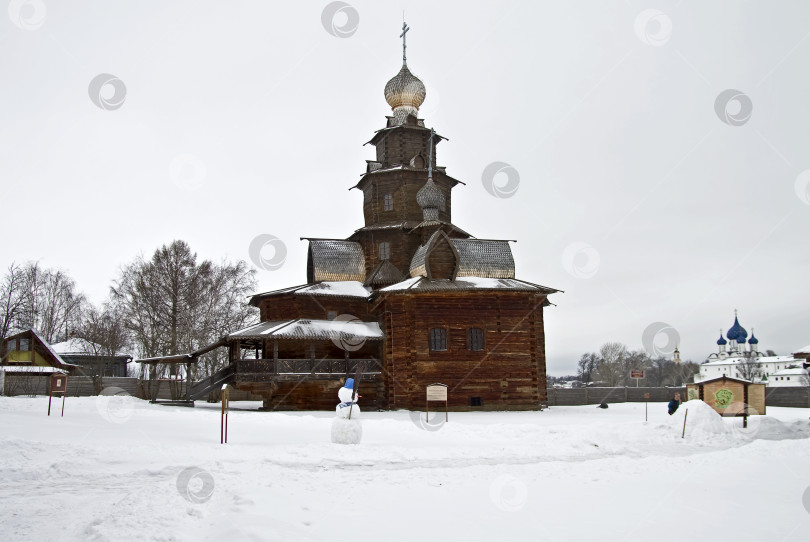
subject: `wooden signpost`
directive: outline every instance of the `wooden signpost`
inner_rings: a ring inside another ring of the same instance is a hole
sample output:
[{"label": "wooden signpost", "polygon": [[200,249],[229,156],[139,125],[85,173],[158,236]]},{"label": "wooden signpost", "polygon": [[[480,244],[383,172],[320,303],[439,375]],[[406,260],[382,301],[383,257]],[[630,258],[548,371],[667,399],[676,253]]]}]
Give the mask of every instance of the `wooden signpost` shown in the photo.
[{"label": "wooden signpost", "polygon": [[67,375],[61,374],[52,374],[50,381],[49,399],[48,412],[48,416],[50,416],[51,406],[51,401],[54,394],[62,394],[63,399],[62,410],[62,416],[64,416],[64,408],[66,393],[67,379]]},{"label": "wooden signpost", "polygon": [[426,423],[428,420],[428,415],[429,409],[428,407],[429,401],[445,401],[446,417],[446,422],[449,421],[448,414],[448,386],[440,383],[433,383],[435,384],[428,385],[426,389]]},{"label": "wooden signpost", "polygon": [[229,390],[228,384],[223,384],[221,391],[221,403],[222,407],[221,420],[221,444],[227,443],[227,424],[228,420],[229,398]]},{"label": "wooden signpost", "polygon": [[685,411],[683,428],[682,433],[682,439],[685,438],[685,434],[686,422],[688,414],[688,407]]}]

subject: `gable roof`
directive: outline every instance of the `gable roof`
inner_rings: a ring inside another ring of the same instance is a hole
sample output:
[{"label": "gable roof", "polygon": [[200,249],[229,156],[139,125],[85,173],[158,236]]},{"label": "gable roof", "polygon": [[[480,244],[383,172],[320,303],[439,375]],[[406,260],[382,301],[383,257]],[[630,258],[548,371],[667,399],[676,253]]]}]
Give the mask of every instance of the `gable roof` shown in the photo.
[{"label": "gable roof", "polygon": [[[53,350],[62,356],[78,356],[111,357],[104,351],[104,347],[87,339],[79,337],[75,337],[65,341],[51,345]],[[115,353],[114,357],[132,357],[131,355],[121,351]]]},{"label": "gable roof", "polygon": [[354,281],[363,282],[365,278],[365,259],[361,244],[356,242],[340,240],[309,239],[310,244],[308,252],[307,275],[309,283],[325,281]]},{"label": "gable roof", "polygon": [[398,268],[387,259],[381,261],[371,272],[365,282],[366,286],[376,287],[392,285],[403,280],[405,276]]},{"label": "gable roof", "polygon": [[810,356],[810,345],[807,345],[793,353],[794,356],[803,358],[809,356]]},{"label": "gable roof", "polygon": [[38,343],[46,355],[46,358],[50,357],[49,363],[55,367],[65,369],[71,369],[79,367],[79,365],[66,362],[52,347],[49,343],[42,338],[35,330],[29,329],[13,335],[7,336],[4,340],[14,339],[21,336],[30,334],[34,341]]},{"label": "gable roof", "polygon": [[694,384],[704,384],[722,380],[727,381],[725,380],[741,383],[748,384],[752,384],[753,382],[749,380],[727,376],[723,375],[725,376],[721,376],[707,379],[694,382]]},{"label": "gable roof", "polygon": [[459,255],[459,266],[457,277],[464,277],[515,278],[515,265],[510,246],[508,241],[477,239],[451,239]]},{"label": "gable roof", "polygon": [[423,276],[432,279],[433,277],[429,264],[431,252],[438,246],[444,243],[449,247],[452,252],[455,262],[452,273],[452,279],[455,279],[459,266],[459,255],[457,250],[450,239],[445,232],[440,229],[434,232],[425,244],[419,247],[412,258],[409,271],[410,277]]}]

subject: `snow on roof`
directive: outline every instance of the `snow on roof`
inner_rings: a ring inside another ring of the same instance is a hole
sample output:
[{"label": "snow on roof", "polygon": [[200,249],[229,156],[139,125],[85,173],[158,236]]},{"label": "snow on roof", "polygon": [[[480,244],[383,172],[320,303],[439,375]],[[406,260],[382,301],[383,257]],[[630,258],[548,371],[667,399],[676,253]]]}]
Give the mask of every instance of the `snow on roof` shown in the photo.
[{"label": "snow on roof", "polygon": [[40,336],[35,330],[31,329],[30,331],[38,340],[58,362],[64,366],[71,367],[78,367],[78,365],[65,362],[57,352],[53,349],[51,345]]},{"label": "snow on roof", "polygon": [[[86,339],[76,337],[50,346],[55,352],[64,355],[106,356],[102,346]],[[117,352],[115,356],[129,356],[129,354],[122,352]]]},{"label": "snow on roof", "polygon": [[358,320],[345,320],[341,319],[325,320],[298,319],[286,321],[267,321],[229,334],[228,338],[249,338],[314,339],[338,339],[348,337],[352,337],[370,340],[377,340],[382,339],[383,333],[377,322],[365,322]]},{"label": "snow on roof", "polygon": [[[756,363],[770,363],[795,362],[799,362],[792,356],[764,356],[756,358]],[[734,365],[749,358],[734,357],[734,358],[719,359],[701,364],[703,366],[713,366]]]},{"label": "snow on roof", "polygon": [[749,384],[754,383],[750,380],[745,379],[726,375],[722,375],[720,376],[710,376],[704,379],[695,379],[693,383],[697,384],[710,382],[718,380],[727,380],[740,382]]},{"label": "snow on roof", "polygon": [[381,291],[402,291],[406,290],[417,291],[456,290],[502,290],[525,291],[556,292],[556,290],[516,279],[508,278],[491,278],[468,276],[454,280],[432,280],[419,276],[407,279],[399,283],[381,289]]},{"label": "snow on roof", "polygon": [[100,351],[102,347],[99,345],[88,340],[80,338],[73,338],[50,346],[56,352],[60,354],[93,354]]},{"label": "snow on roof", "polygon": [[810,355],[810,345],[808,345],[801,348],[794,353],[796,354],[805,354]]},{"label": "snow on roof", "polygon": [[295,295],[322,295],[365,298],[369,297],[370,289],[365,287],[361,282],[355,281],[325,281],[315,284],[306,286],[295,291]]},{"label": "snow on roof", "polygon": [[0,366],[0,371],[8,373],[26,373],[49,374],[57,373],[58,374],[67,374],[67,371],[54,367],[22,365],[23,366],[9,365]]},{"label": "snow on roof", "polygon": [[387,287],[381,289],[381,291],[394,291],[410,289],[413,285],[420,281],[424,277],[418,276],[416,277],[409,278],[403,281]]},{"label": "snow on roof", "polygon": [[787,369],[782,369],[773,373],[771,376],[779,376],[800,375],[808,375],[808,370],[801,368],[785,368]]}]

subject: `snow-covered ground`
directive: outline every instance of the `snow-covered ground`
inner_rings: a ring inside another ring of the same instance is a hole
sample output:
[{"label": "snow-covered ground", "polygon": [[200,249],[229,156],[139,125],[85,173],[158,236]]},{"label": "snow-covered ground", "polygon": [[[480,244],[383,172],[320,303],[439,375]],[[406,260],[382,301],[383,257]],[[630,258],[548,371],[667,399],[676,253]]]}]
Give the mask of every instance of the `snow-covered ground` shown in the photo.
[{"label": "snow-covered ground", "polygon": [[[485,540],[489,542],[505,540],[810,540],[810,409],[768,408],[768,416],[752,418],[744,431],[741,419],[722,419],[701,402],[688,402],[671,418],[662,403],[649,404],[649,423],[644,421],[644,404],[612,404],[606,411],[592,406],[555,407],[543,412],[507,413],[451,413],[449,424],[424,424],[416,412],[362,412],[363,440],[359,446],[330,444],[331,412],[271,413],[252,411],[257,403],[232,403],[228,445],[219,445],[219,405],[200,403],[194,409],[153,405],[128,397],[67,398],[65,416],[46,416],[47,398],[0,398],[0,540],[162,540],[166,541],[341,540]],[[685,408],[689,407],[685,439],[681,438]]]}]

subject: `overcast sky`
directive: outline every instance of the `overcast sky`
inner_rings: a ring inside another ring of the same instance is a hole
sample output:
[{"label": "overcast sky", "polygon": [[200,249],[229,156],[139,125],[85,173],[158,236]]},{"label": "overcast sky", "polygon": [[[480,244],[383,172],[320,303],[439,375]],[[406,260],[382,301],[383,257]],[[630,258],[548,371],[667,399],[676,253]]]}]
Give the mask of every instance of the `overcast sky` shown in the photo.
[{"label": "overcast sky", "polygon": [[[408,23],[408,65],[428,88],[420,116],[448,140],[437,147],[438,162],[465,184],[454,189],[453,222],[479,238],[512,239],[518,278],[561,289],[545,312],[548,374],[571,374],[580,355],[612,340],[642,349],[644,331],[657,322],[670,325],[653,342],[662,350],[677,336],[683,358],[701,361],[714,350],[719,331],[730,328],[735,308],[750,335],[752,325],[762,347],[785,355],[810,342],[810,24],[810,2],[750,2],[562,2],[350,2],[342,7],[325,1],[13,1],[0,22],[0,171],[3,229],[0,265],[31,260],[67,271],[94,303],[103,301],[120,266],[175,239],[187,240],[201,258],[249,259],[250,241],[262,234],[277,236],[288,249],[284,266],[257,274],[261,292],[306,282],[306,243],[298,237],[346,237],[362,224],[362,195],[353,187],[374,152],[364,144],[385,121],[384,83],[400,70],[402,10]],[[498,174],[492,196],[481,175],[492,162],[508,163],[519,181],[516,192],[506,194],[507,174]]]}]

